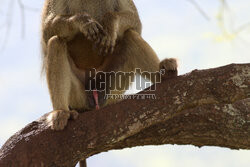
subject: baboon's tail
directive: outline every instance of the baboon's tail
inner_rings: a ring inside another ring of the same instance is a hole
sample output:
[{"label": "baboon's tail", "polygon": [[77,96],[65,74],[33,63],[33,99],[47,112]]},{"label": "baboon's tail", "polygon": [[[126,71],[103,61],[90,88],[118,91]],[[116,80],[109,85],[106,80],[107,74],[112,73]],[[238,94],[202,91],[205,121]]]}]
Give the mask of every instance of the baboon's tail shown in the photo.
[{"label": "baboon's tail", "polygon": [[86,159],[84,160],[82,160],[78,163],[80,163],[80,167],[87,167]]}]

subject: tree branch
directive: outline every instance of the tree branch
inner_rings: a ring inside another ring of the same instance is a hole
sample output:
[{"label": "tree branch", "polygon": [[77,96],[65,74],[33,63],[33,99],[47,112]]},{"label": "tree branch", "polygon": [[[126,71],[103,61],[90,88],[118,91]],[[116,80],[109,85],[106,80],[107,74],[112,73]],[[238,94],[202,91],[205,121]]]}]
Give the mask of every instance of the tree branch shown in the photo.
[{"label": "tree branch", "polygon": [[197,146],[215,146],[226,147],[234,149],[250,149],[250,64],[245,64],[239,65],[234,64],[214,69],[202,70],[196,70],[188,74],[167,80],[157,86],[157,90],[153,92],[157,98],[156,100],[151,99],[139,100],[125,100],[117,104],[109,106],[97,111],[93,111],[82,113],[76,121],[70,121],[65,130],[57,132],[53,131],[46,125],[45,120],[46,115],[28,125],[23,129],[11,137],[3,146],[0,151],[0,167],[12,166],[19,167],[28,166],[65,167],[74,166],[80,159],[84,159],[98,153],[114,149],[120,149],[130,147],[148,145],[175,144],[191,144]]}]

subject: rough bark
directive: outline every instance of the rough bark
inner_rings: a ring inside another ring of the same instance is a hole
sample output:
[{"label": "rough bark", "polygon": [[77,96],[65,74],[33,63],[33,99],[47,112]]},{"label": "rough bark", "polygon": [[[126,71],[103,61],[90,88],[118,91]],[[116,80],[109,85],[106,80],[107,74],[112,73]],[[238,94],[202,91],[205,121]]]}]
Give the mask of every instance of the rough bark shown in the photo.
[{"label": "rough bark", "polygon": [[97,111],[93,111],[82,113],[76,121],[70,121],[65,130],[57,132],[51,131],[44,121],[46,115],[38,120],[31,123],[11,137],[3,146],[0,151],[0,167],[7,167],[11,166],[19,167],[30,166],[34,167],[38,166],[53,167],[67,167],[74,166],[80,159],[89,157],[98,153],[114,149],[120,149],[130,147],[148,145],[175,144],[191,144],[197,146],[215,146],[226,147],[234,149],[250,149],[250,64],[234,64],[214,69],[202,70],[196,70],[188,74],[171,79],[167,79],[162,83],[158,85],[156,91],[150,92],[156,95],[157,99],[131,100],[125,100],[117,104],[109,106]]}]

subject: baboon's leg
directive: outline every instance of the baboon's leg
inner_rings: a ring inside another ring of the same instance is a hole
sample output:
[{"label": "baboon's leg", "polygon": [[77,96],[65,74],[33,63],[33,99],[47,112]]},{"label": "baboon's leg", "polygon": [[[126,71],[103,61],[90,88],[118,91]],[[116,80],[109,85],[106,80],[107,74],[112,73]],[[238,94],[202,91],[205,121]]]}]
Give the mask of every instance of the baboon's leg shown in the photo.
[{"label": "baboon's leg", "polygon": [[[146,41],[136,32],[132,30],[127,30],[129,31],[126,31],[122,40],[118,41],[118,42],[115,49],[113,54],[108,56],[107,58],[102,66],[102,67],[98,70],[110,72],[108,71],[113,71],[118,72],[116,71],[128,72],[135,71],[136,67],[137,68],[141,70],[141,72],[147,71],[145,72],[157,72],[161,69],[160,65],[165,67],[166,70],[169,70],[169,66],[173,67],[172,63],[169,60],[171,59],[166,59],[160,63],[159,59],[154,51]],[[159,80],[160,75],[158,72],[157,78],[155,78],[149,75],[145,75],[144,77],[154,83],[155,83],[156,80]],[[129,84],[129,78],[126,78],[125,81],[121,81],[126,85],[126,89],[128,88]],[[123,91],[119,91],[121,92],[114,92],[120,94],[125,92]],[[111,80],[111,82],[115,82],[115,80]],[[171,61],[173,60],[172,58]]]},{"label": "baboon's leg", "polygon": [[[121,71],[122,72],[135,72],[135,69],[138,68],[142,71],[146,71],[153,72],[159,71],[159,64],[160,62],[158,58],[153,50],[142,38],[138,33],[132,30],[127,30],[129,31],[126,31],[123,38],[117,42],[117,44],[114,51],[112,55],[108,55],[103,64],[98,70],[106,72],[114,71],[115,72]],[[122,88],[124,89],[113,91],[113,90],[109,93],[114,94],[122,94],[127,90],[129,86],[131,81],[133,81],[135,76],[130,74],[128,78],[127,76],[121,80]],[[111,77],[111,79],[107,81],[106,80],[106,85],[116,85],[116,89],[117,88],[119,83],[117,77],[116,80]],[[111,103],[117,101],[117,100],[108,99],[107,103]],[[105,89],[109,89],[111,87],[109,87]]]},{"label": "baboon's leg", "polygon": [[71,115],[74,119],[77,115],[75,110],[70,111],[70,109],[77,109],[83,107],[85,103],[84,89],[83,89],[81,84],[72,71],[68,56],[67,51],[66,43],[62,40],[55,36],[49,40],[48,45],[48,49],[47,56],[45,61],[47,61],[46,66],[46,74],[48,85],[50,95],[52,102],[53,107],[53,111],[49,117],[49,121],[51,124],[52,129],[59,130],[63,129],[66,125],[68,120]]},{"label": "baboon's leg", "polygon": [[105,71],[119,71],[128,72],[136,70],[134,69],[136,68],[140,68],[142,72],[143,71],[147,71],[152,72],[159,71],[159,64],[160,62],[156,54],[146,41],[144,41],[142,37],[136,32],[132,30],[127,30],[129,31],[126,31],[122,40],[118,41],[118,42],[113,54],[108,57],[101,68]]},{"label": "baboon's leg", "polygon": [[53,108],[55,110],[69,110],[69,96],[71,85],[71,76],[70,78],[71,72],[66,47],[66,43],[65,43],[56,36],[54,36],[49,40],[48,45],[47,65],[46,70],[46,74],[49,91],[52,102]]}]

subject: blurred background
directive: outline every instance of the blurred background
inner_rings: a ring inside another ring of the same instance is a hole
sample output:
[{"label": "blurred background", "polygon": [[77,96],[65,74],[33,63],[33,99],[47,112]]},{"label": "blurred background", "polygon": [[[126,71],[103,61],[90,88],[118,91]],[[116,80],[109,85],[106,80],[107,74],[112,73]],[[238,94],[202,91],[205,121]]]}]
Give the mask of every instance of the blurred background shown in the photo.
[{"label": "blurred background", "polygon": [[[154,49],[157,53],[160,59],[170,57],[174,57],[178,58],[179,64],[179,73],[183,74],[195,69],[203,69],[216,67],[232,63],[250,63],[250,1],[246,0],[153,0],[134,0],[137,6],[143,25],[143,37]],[[41,66],[40,58],[41,54],[40,41],[40,28],[41,10],[44,0],[0,0],[0,148],[8,138],[27,124],[43,115],[43,114],[52,110],[46,83],[44,78],[40,76],[40,70]],[[250,151],[242,150],[232,150],[224,148],[212,147],[207,147],[199,148],[192,146],[162,145],[164,146],[152,146],[140,147],[118,151],[110,151],[106,153],[99,154],[88,159],[88,167],[95,167],[99,166],[106,167],[181,167],[185,166],[200,167],[250,167]]]}]

